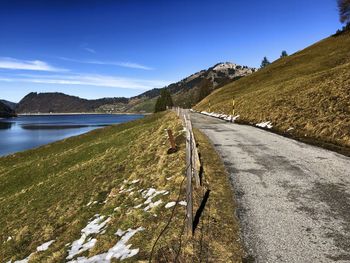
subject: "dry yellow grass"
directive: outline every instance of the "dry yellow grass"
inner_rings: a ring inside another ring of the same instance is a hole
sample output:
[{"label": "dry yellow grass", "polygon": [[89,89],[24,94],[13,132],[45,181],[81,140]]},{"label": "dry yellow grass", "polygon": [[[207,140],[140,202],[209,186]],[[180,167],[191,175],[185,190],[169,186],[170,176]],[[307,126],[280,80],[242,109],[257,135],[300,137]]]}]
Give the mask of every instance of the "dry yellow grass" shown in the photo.
[{"label": "dry yellow grass", "polygon": [[[235,220],[230,188],[220,160],[202,135],[196,133],[204,161],[204,171],[211,193],[209,201],[210,213],[205,209],[194,238],[187,236],[184,228],[185,206],[181,205],[166,209],[165,204],[178,200],[185,201],[185,142],[182,124],[174,113],[168,112],[148,116],[143,119],[102,129],[54,143],[32,150],[0,158],[0,259],[5,262],[24,259],[34,252],[38,246],[50,240],[55,240],[48,250],[34,253],[28,262],[65,262],[72,242],[80,238],[82,230],[96,213],[110,219],[104,232],[90,235],[97,240],[92,248],[77,255],[89,258],[107,251],[120,239],[115,234],[118,229],[124,230],[132,228],[144,227],[130,240],[131,248],[140,248],[139,254],[124,261],[128,262],[148,262],[151,250],[158,236],[167,224],[174,208],[174,214],[170,224],[155,247],[153,262],[173,262],[177,258],[178,262],[187,262],[208,256],[211,262],[239,262],[242,253],[238,237],[238,226]],[[151,188],[168,191],[168,195],[159,194],[152,199],[152,203],[163,202],[145,212],[145,198],[142,193]],[[165,129],[172,129],[180,151],[167,155],[169,144]],[[197,208],[202,197],[200,192],[195,193],[200,193],[195,200]],[[204,246],[202,240],[208,241],[209,247]],[[203,240],[200,234],[208,230]],[[210,229],[205,228],[209,217]]]},{"label": "dry yellow grass", "polygon": [[[35,252],[36,247],[50,240],[56,240],[47,251],[36,253],[30,258],[30,262],[64,262],[71,243],[80,238],[80,231],[96,213],[111,218],[104,234],[91,235],[98,240],[93,248],[78,255],[89,257],[105,252],[119,240],[114,233],[119,229],[143,227],[146,229],[134,236],[131,243],[133,248],[140,248],[140,253],[131,260],[147,260],[154,241],[170,215],[172,209],[166,209],[164,205],[178,197],[178,190],[184,177],[184,143],[179,145],[180,149],[176,154],[166,155],[169,145],[164,129],[171,128],[178,139],[182,136],[182,125],[174,113],[162,113],[136,121],[94,131],[77,137],[71,138],[32,150],[6,157],[0,158],[0,245],[0,261],[20,260]],[[162,242],[177,240],[181,231],[182,219],[185,210],[183,206],[177,206],[175,219]],[[143,210],[147,205],[140,191],[151,188],[169,191],[168,195],[158,195],[152,199],[153,203],[162,199],[162,204],[146,211]],[[132,180],[140,180],[133,184]],[[184,201],[183,192],[180,197]],[[126,191],[120,191],[122,186]],[[134,207],[141,204],[140,208]]]},{"label": "dry yellow grass", "polygon": [[194,109],[208,111],[210,100],[212,112],[231,114],[232,110],[232,98],[235,97],[236,103],[236,111],[240,116],[240,120],[247,123],[259,123],[265,121],[272,121],[275,131],[288,134],[297,138],[308,138],[312,141],[350,147],[350,33],[348,32],[336,37],[330,37],[288,57],[278,60],[267,67],[247,77],[227,85],[213,93],[198,104]]}]

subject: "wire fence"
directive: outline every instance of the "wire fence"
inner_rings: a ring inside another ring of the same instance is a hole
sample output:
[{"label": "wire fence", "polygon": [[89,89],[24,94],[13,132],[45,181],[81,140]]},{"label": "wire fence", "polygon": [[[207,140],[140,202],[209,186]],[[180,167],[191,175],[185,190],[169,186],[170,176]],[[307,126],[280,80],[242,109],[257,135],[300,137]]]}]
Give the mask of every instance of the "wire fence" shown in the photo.
[{"label": "wire fence", "polygon": [[[204,179],[201,173],[202,167],[190,117],[189,110],[183,109],[178,107],[172,109],[178,116],[181,120],[186,133],[186,164],[185,175],[180,185],[179,194],[170,216],[165,226],[159,234],[154,244],[153,244],[149,259],[149,262],[153,262],[157,254],[162,255],[163,251],[157,249],[157,244],[164,242],[160,240],[170,228],[170,224],[176,216],[175,211],[182,195],[183,186],[185,183],[186,189],[186,213],[180,230],[179,237],[178,248],[173,251],[170,256],[171,260],[164,254],[162,262],[184,262],[180,255],[182,253],[181,249],[191,243],[194,247],[194,233],[196,226],[199,222],[199,218],[193,216],[194,208],[194,198],[205,195],[204,194],[207,190],[202,183]],[[193,250],[198,250],[193,256],[192,262],[208,262],[208,244],[207,243],[202,247],[203,240],[198,242],[200,247]],[[171,143],[171,149],[177,150],[171,130],[167,130],[168,136]],[[209,216],[207,220],[202,220],[201,233],[204,229],[209,230]],[[208,233],[202,233],[206,236]],[[202,208],[198,207],[197,211]]]}]

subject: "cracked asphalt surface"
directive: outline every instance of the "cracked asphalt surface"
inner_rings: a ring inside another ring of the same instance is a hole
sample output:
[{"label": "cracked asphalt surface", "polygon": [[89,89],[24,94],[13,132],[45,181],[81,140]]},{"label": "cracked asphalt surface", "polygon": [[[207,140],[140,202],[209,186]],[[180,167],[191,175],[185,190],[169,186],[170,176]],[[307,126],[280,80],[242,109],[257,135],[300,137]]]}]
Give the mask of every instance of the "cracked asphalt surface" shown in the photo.
[{"label": "cracked asphalt surface", "polygon": [[237,213],[241,226],[241,237],[248,254],[246,262],[350,262],[350,158],[343,156],[339,154],[290,139],[253,127],[228,123],[221,120],[195,113],[191,113],[191,117],[194,127],[198,128],[209,137],[222,159],[230,176],[238,206]]}]

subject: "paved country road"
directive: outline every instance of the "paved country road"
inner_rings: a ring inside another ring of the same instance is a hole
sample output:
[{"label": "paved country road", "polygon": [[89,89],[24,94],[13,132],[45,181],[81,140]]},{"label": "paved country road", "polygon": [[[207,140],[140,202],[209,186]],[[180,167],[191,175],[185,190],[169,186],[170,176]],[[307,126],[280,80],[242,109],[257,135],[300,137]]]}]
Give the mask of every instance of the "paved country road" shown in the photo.
[{"label": "paved country road", "polygon": [[208,136],[221,156],[230,176],[238,205],[237,214],[241,224],[241,235],[251,262],[296,262],[301,263],[316,262],[350,262],[350,159],[336,153],[299,142],[253,127],[228,123],[214,118],[192,112],[191,116],[194,127],[198,128]]}]

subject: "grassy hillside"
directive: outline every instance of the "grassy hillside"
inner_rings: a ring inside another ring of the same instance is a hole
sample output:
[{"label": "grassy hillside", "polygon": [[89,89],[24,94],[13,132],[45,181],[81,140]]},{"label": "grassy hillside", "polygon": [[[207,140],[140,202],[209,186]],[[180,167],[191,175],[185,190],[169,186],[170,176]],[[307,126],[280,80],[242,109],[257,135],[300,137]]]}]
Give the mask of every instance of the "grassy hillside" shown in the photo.
[{"label": "grassy hillside", "polygon": [[288,57],[278,60],[267,67],[259,71],[226,86],[216,91],[196,105],[195,109],[208,111],[210,101],[211,105],[211,111],[221,113],[232,114],[232,96],[236,98],[236,111],[240,116],[241,121],[253,123],[259,123],[265,121],[271,121],[276,131],[287,132],[292,136],[299,137],[306,137],[311,139],[349,147],[350,143],[350,33],[348,32],[335,37],[330,37]]},{"label": "grassy hillside", "polygon": [[0,118],[5,117],[5,118],[9,117],[13,117],[16,116],[14,111],[7,105],[4,103],[0,101]]},{"label": "grassy hillside", "polygon": [[[29,257],[29,262],[64,262],[78,258],[105,260],[111,255],[115,257],[113,262],[122,256],[126,256],[126,262],[148,261],[153,244],[170,217],[174,213],[170,225],[155,247],[153,259],[157,261],[173,261],[175,257],[186,262],[202,254],[197,251],[203,251],[205,258],[225,257],[226,262],[240,262],[242,253],[237,236],[237,224],[233,215],[232,201],[226,177],[219,169],[215,177],[221,176],[220,182],[227,182],[224,184],[211,186],[215,198],[211,198],[212,207],[206,218],[211,218],[212,223],[210,229],[217,229],[216,234],[223,239],[202,248],[203,235],[206,240],[210,240],[210,236],[205,236],[203,228],[199,227],[194,239],[188,239],[184,233],[185,204],[182,202],[174,206],[172,202],[185,200],[184,184],[185,162],[183,127],[174,113],[161,113],[128,123],[109,127],[54,143],[35,149],[0,158],[0,256],[1,262],[21,260]],[[165,128],[172,128],[180,150],[176,154],[167,155],[168,143],[165,133]],[[210,172],[205,169],[207,180],[214,181]],[[226,190],[226,194],[219,198],[221,194],[223,186]]]}]

